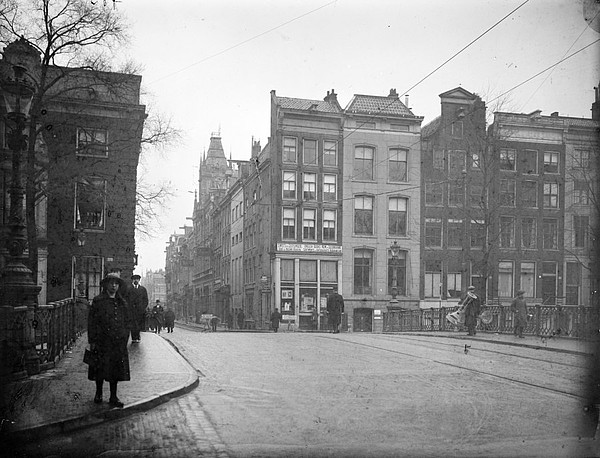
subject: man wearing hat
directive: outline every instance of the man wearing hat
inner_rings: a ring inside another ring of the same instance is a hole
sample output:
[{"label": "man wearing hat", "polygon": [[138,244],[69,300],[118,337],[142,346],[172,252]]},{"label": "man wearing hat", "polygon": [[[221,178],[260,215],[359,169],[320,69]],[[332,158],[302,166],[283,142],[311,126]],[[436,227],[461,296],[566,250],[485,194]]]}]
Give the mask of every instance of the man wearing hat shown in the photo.
[{"label": "man wearing hat", "polygon": [[96,361],[88,367],[88,379],[95,381],[96,385],[95,403],[102,403],[103,382],[108,380],[110,388],[110,395],[109,404],[113,407],[123,407],[123,403],[117,397],[117,382],[130,380],[130,371],[127,345],[131,323],[130,309],[121,294],[127,287],[126,282],[122,280],[117,272],[110,272],[100,283],[102,292],[94,298],[89,309],[88,324],[88,340],[91,352],[96,355]]},{"label": "man wearing hat", "polygon": [[472,336],[476,335],[477,318],[480,312],[480,301],[479,297],[475,293],[475,286],[468,286],[467,294],[463,300],[458,303],[463,306],[463,311],[465,318],[465,326],[467,327],[468,335]]},{"label": "man wearing hat", "polygon": [[132,311],[132,324],[131,335],[132,343],[139,343],[141,339],[140,332],[144,328],[145,314],[148,303],[148,294],[146,288],[139,283],[142,276],[135,274],[131,276],[132,283],[128,289],[126,295],[127,302]]},{"label": "man wearing hat", "polygon": [[515,322],[514,323],[514,334],[520,338],[524,338],[523,331],[527,325],[527,305],[524,296],[525,291],[522,290],[517,291],[517,296],[512,302],[510,307],[514,315]]}]

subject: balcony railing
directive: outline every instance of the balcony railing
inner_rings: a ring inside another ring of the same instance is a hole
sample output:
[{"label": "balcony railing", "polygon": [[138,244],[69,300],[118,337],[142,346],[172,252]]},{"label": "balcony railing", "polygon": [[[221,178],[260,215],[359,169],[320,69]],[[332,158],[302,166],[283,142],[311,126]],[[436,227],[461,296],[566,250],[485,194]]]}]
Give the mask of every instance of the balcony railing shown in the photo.
[{"label": "balcony railing", "polygon": [[[529,319],[524,333],[541,337],[558,336],[570,337],[585,340],[597,338],[600,319],[600,310],[595,308],[579,306],[553,306],[535,305],[528,308]],[[391,310],[383,314],[383,332],[432,331],[452,331],[457,328],[447,320],[446,316],[459,309],[458,307],[438,308],[411,310]],[[498,333],[514,333],[514,314],[508,305],[493,305],[484,307],[480,311],[485,312],[486,320],[478,319],[477,330]]]},{"label": "balcony railing", "polygon": [[33,346],[41,368],[51,366],[75,341],[87,328],[88,302],[84,299],[76,299],[71,298],[39,306],[33,309],[25,307],[4,307],[2,311],[1,329],[2,350],[0,356],[5,375],[25,370],[26,359],[31,359],[31,350]]}]

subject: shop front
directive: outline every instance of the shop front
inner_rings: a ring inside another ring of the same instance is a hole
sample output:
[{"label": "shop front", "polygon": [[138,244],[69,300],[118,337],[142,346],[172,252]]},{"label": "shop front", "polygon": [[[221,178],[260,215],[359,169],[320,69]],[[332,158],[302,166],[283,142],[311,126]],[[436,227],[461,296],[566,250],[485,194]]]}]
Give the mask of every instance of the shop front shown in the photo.
[{"label": "shop front", "polygon": [[277,256],[273,261],[273,273],[275,292],[275,306],[280,309],[282,316],[282,323],[294,329],[305,330],[327,330],[326,313],[327,294],[337,288],[341,274],[341,246],[295,244],[277,244]]}]

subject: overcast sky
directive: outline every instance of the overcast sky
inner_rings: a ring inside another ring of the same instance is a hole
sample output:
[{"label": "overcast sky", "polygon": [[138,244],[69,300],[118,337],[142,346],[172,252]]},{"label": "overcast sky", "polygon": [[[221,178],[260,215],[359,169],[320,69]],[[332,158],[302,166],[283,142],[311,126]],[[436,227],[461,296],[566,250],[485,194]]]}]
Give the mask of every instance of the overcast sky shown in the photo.
[{"label": "overcast sky", "polygon": [[[402,96],[409,94],[409,105],[415,115],[424,116],[423,126],[440,114],[439,94],[458,86],[482,96],[492,110],[501,99],[502,110],[527,113],[540,109],[545,116],[557,110],[561,115],[590,118],[595,86],[599,86],[599,42],[578,53],[600,37],[584,20],[582,3],[577,0],[336,0],[122,0],[115,5],[130,21],[131,46],[123,54],[142,66],[143,101],[151,111],[167,115],[184,135],[182,144],[162,152],[148,152],[142,160],[146,179],[155,182],[170,182],[176,195],[156,225],[157,238],[137,241],[138,273],[165,267],[164,250],[170,234],[178,232],[192,212],[200,159],[208,146],[211,133],[220,131],[227,158],[248,160],[252,137],[265,145],[269,134],[270,90],[287,97],[322,99],[328,90],[334,89],[343,108],[354,94],[387,95],[392,87]],[[528,82],[527,80],[573,53],[577,54]],[[493,26],[518,7],[510,16]]]}]

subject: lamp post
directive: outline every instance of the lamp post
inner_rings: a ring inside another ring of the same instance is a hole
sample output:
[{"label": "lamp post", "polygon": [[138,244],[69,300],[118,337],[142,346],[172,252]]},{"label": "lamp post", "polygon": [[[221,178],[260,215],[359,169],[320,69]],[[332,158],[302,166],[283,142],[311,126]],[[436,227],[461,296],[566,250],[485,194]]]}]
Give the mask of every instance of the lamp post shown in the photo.
[{"label": "lamp post", "polygon": [[389,303],[388,309],[395,309],[399,308],[399,302],[396,298],[398,290],[397,286],[397,269],[399,256],[401,248],[395,239],[389,249],[391,254],[390,265],[392,272],[392,285],[391,294],[392,298]]},{"label": "lamp post", "polygon": [[[23,38],[6,46],[3,53],[4,70],[0,84],[6,112],[5,118],[7,130],[6,135],[7,145],[11,151],[10,209],[7,227],[5,248],[7,253],[6,262],[0,276],[0,304],[2,311],[2,332],[6,332],[6,342],[11,349],[9,353],[4,354],[2,363],[12,365],[12,370],[23,370],[23,361],[29,375],[39,373],[39,360],[35,348],[35,308],[40,287],[34,282],[32,271],[25,265],[26,227],[24,220],[24,193],[22,167],[22,157],[27,148],[26,130],[30,105],[34,94],[34,89],[27,74],[29,63],[34,62],[37,56],[36,52]],[[20,323],[16,329],[8,323]],[[15,354],[21,354],[21,358],[14,359]],[[7,72],[13,75],[6,76]]]}]

